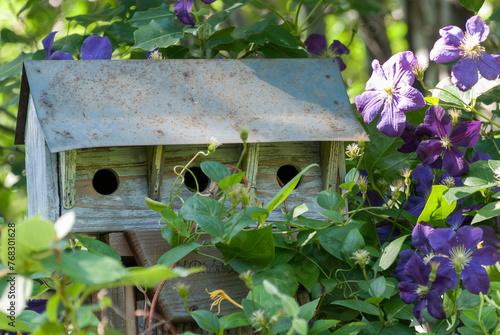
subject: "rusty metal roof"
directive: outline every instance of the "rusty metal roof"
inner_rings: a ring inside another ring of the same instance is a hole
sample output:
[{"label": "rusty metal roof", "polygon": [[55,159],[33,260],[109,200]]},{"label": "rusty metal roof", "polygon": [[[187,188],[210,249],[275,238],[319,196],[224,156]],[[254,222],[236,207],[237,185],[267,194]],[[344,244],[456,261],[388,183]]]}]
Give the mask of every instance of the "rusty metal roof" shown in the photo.
[{"label": "rusty metal roof", "polygon": [[248,142],[321,141],[344,141],[355,140],[355,134],[363,131],[351,108],[338,66],[333,59],[276,59],[208,60],[191,59],[187,60],[103,60],[81,61],[26,61],[24,65],[16,140],[18,144],[24,143],[24,129],[30,93],[50,151],[57,152],[80,148],[141,145],[198,144],[209,143],[211,137],[216,137],[220,143],[240,143],[239,130],[246,127],[249,131]]}]

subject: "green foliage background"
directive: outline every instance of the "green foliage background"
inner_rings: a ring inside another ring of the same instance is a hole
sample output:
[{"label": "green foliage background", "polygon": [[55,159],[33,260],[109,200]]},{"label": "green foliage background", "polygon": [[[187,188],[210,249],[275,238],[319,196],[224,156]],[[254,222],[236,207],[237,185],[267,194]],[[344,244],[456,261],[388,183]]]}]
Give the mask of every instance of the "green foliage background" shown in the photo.
[{"label": "green foliage background", "polygon": [[[146,50],[133,49],[136,26],[127,21],[136,13],[163,5],[172,6],[175,1],[149,0],[97,0],[93,1],[73,0],[10,0],[0,2],[0,216],[10,221],[21,218],[26,213],[26,179],[24,175],[24,147],[14,145],[14,138],[22,61],[29,59],[45,59],[41,40],[51,32],[57,30],[54,48],[76,54],[83,41],[82,37],[96,34],[108,36],[114,47],[113,59],[144,58]],[[342,74],[351,100],[362,91],[371,71],[370,64],[372,59],[377,58],[382,62],[394,53],[414,47],[420,48],[417,42],[420,35],[426,37],[427,24],[433,16],[445,17],[444,21],[436,19],[432,22],[440,28],[445,24],[455,24],[463,27],[466,18],[472,15],[460,6],[460,2],[475,1],[415,0],[335,0],[322,17],[300,37],[303,42],[310,33],[325,34],[329,44],[335,39],[349,45],[351,54],[342,58],[348,67]],[[242,29],[265,18],[278,25],[282,23],[270,10],[253,1],[241,0],[245,5],[232,12],[228,21],[220,27],[232,25]],[[286,18],[293,18],[299,0],[269,0],[264,2],[274,8]],[[233,4],[236,0],[219,0],[208,6],[199,1],[194,1],[196,9],[205,8],[215,13]],[[480,14],[486,19],[491,15],[500,17],[500,11],[492,9],[500,7],[500,0],[487,0]],[[301,15],[305,16],[317,4],[317,0],[304,0]],[[500,28],[492,25],[492,33],[499,36]],[[498,51],[499,37],[494,37],[493,45]],[[411,12],[415,5],[422,9],[421,13]],[[427,45],[434,43],[435,39],[428,38]],[[417,18],[421,23],[414,26]],[[436,38],[437,30],[432,27]]]}]

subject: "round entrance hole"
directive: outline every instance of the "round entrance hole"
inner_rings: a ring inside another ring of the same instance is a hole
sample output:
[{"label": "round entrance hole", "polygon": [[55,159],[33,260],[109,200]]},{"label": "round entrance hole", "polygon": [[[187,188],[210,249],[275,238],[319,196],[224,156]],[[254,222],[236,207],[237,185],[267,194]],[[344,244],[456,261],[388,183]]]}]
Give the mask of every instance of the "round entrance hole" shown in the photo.
[{"label": "round entrance hole", "polygon": [[195,192],[197,191],[197,187],[196,182],[198,183],[199,192],[203,192],[208,186],[210,182],[210,179],[205,175],[200,167],[192,167],[194,168],[190,168],[191,172],[187,171],[186,172],[184,176],[184,183],[185,185],[190,191]]},{"label": "round entrance hole", "polygon": [[108,169],[99,169],[94,175],[92,182],[93,187],[97,193],[104,195],[109,195],[113,193],[118,189],[119,183],[119,178],[115,171]]},{"label": "round entrance hole", "polygon": [[[282,165],[277,171],[277,178],[279,179],[278,183],[282,187],[288,183],[290,181],[296,176],[299,174],[299,171],[295,166],[291,165]],[[298,188],[300,184],[301,180],[300,178],[299,181],[295,187],[294,189]],[[279,182],[280,180],[282,184],[282,186]]]}]

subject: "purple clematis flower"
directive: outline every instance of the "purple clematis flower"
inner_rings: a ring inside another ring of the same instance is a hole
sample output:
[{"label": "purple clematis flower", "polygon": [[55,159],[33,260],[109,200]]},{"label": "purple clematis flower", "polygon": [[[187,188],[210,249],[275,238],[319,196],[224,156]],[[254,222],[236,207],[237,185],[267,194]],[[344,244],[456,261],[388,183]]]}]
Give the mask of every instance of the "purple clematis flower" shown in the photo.
[{"label": "purple clematis flower", "polygon": [[485,78],[489,80],[495,80],[500,74],[500,55],[495,54],[491,55],[485,53],[485,48],[479,44],[485,41],[489,34],[490,30],[488,25],[478,16],[472,16],[466,23],[466,32],[464,33],[459,27],[453,26],[448,26],[443,28],[439,31],[441,38],[436,41],[433,48],[430,52],[430,59],[438,63],[445,63],[453,61],[460,58],[456,65],[452,68],[451,75],[451,79],[453,84],[463,91],[467,91],[478,82],[478,71]]},{"label": "purple clematis flower", "polygon": [[46,60],[73,60],[73,59],[72,55],[66,52],[58,51],[54,51],[53,48],[54,38],[58,31],[54,31],[42,40],[42,43],[44,47],[46,54]]},{"label": "purple clematis flower", "polygon": [[408,202],[404,208],[413,215],[418,218],[422,212],[428,199],[431,192],[432,187],[434,179],[433,175],[432,170],[429,166],[425,165],[418,165],[415,169],[411,177],[411,179],[415,182],[415,186],[412,193],[408,198]]},{"label": "purple clematis flower", "polygon": [[81,60],[111,59],[112,54],[112,47],[111,43],[107,37],[102,37],[97,35],[93,35],[86,38],[82,45],[81,52]]},{"label": "purple clematis flower", "polygon": [[356,97],[355,102],[358,110],[363,117],[365,123],[369,123],[373,121],[377,115],[381,112],[377,127],[381,132],[388,136],[393,137],[401,136],[405,128],[406,122],[405,112],[412,111],[424,107],[426,103],[423,96],[418,90],[411,86],[415,79],[415,75],[412,69],[419,63],[413,53],[408,51],[395,54],[381,66],[377,59],[372,62],[373,73],[366,85],[366,91],[360,95]]},{"label": "purple clematis flower", "polygon": [[[183,23],[187,25],[195,25],[195,22],[191,14],[191,12],[193,5],[193,0],[177,0],[176,4],[174,6],[174,12],[177,18]],[[201,0],[206,4],[210,4],[214,2],[216,0]]]},{"label": "purple clematis flower", "polygon": [[428,164],[435,168],[439,168],[439,161],[444,150],[444,155],[442,165],[449,174],[454,177],[458,177],[466,174],[469,170],[468,164],[464,157],[464,153],[456,147],[468,147],[472,146],[478,141],[480,128],[481,124],[480,121],[467,121],[456,124],[450,134],[451,123],[451,119],[440,106],[431,106],[427,111],[424,119],[424,123],[417,127],[416,133],[430,137],[430,139],[422,141],[419,145],[416,152],[418,157],[424,164]]},{"label": "purple clematis flower", "polygon": [[416,129],[416,127],[412,124],[406,121],[405,126],[405,127],[401,135],[400,136],[404,143],[402,146],[397,149],[399,152],[404,153],[410,153],[415,152],[422,139],[422,136],[420,136],[415,133]]},{"label": "purple clematis flower", "polygon": [[334,40],[332,44],[327,49],[327,45],[326,36],[319,34],[312,34],[307,37],[304,43],[309,53],[319,55],[326,58],[334,58],[338,63],[341,72],[347,67],[340,57],[342,55],[349,55],[350,52],[348,48],[338,40]]},{"label": "purple clematis flower", "polygon": [[459,274],[465,288],[470,292],[474,294],[487,293],[490,285],[490,279],[484,265],[493,265],[500,260],[500,254],[493,248],[488,246],[480,247],[483,240],[483,231],[480,227],[464,226],[455,231],[448,228],[436,229],[428,236],[428,240],[433,249],[438,253],[443,255],[448,258],[447,267],[454,269],[457,274]]}]

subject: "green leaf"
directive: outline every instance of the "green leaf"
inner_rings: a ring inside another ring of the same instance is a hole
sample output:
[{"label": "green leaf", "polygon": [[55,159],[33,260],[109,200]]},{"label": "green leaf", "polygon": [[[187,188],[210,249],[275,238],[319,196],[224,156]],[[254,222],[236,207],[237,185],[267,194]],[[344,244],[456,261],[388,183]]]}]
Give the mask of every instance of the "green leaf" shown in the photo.
[{"label": "green leaf", "polygon": [[272,43],[266,43],[261,49],[262,55],[263,53],[264,58],[309,58],[309,54],[305,50],[301,49],[296,49],[283,47]]},{"label": "green leaf", "polygon": [[304,319],[309,320],[313,318],[316,312],[316,309],[319,303],[320,299],[318,298],[303,305],[299,307],[299,311],[298,315],[299,317]]},{"label": "green leaf", "polygon": [[344,241],[351,230],[355,229],[359,229],[362,225],[361,223],[354,222],[346,226],[336,226],[318,231],[317,233],[319,238],[320,244],[327,252],[339,259],[343,260],[341,251]]},{"label": "green leaf", "polygon": [[254,287],[258,286],[265,280],[267,280],[279,288],[280,292],[286,295],[290,296],[294,296],[297,291],[299,285],[298,284],[294,269],[290,264],[286,263],[282,263],[275,266],[269,269],[267,269],[255,274],[253,277]]},{"label": "green leaf", "polygon": [[105,243],[96,239],[82,236],[75,234],[73,234],[78,241],[86,248],[90,251],[96,254],[110,257],[118,261],[121,261],[121,256],[115,250]]},{"label": "green leaf", "polygon": [[338,211],[330,210],[328,211],[320,211],[319,214],[325,217],[334,222],[338,223],[342,223],[343,221],[343,217],[341,213]]},{"label": "green leaf", "polygon": [[218,183],[224,179],[231,176],[231,173],[226,166],[218,162],[214,161],[205,161],[200,164],[200,167],[205,175],[213,181]]},{"label": "green leaf", "polygon": [[182,29],[175,22],[170,19],[164,19],[159,21],[153,20],[145,27],[134,32],[135,44],[132,48],[137,48],[149,51],[153,50],[157,47],[164,48],[176,44],[183,35]]},{"label": "green leaf", "polygon": [[293,318],[292,321],[292,327],[301,335],[307,335],[308,333],[308,326],[306,320],[297,318]]},{"label": "green leaf", "polygon": [[161,264],[168,267],[176,263],[184,257],[193,251],[197,249],[202,247],[202,245],[198,243],[194,242],[188,242],[190,243],[183,244],[171,249],[166,252],[158,259],[157,264]]},{"label": "green leaf", "polygon": [[79,250],[72,252],[65,252],[62,256],[62,262],[58,268],[77,282],[89,285],[93,285],[111,283],[121,279],[126,276],[127,272],[121,263],[110,257],[95,254],[87,251]]},{"label": "green leaf", "polygon": [[350,322],[338,329],[333,332],[332,335],[355,335],[357,334],[367,326],[367,323],[363,322]]},{"label": "green leaf", "polygon": [[371,280],[370,284],[373,291],[374,292],[369,292],[375,297],[382,297],[385,291],[387,286],[385,277],[382,276]]},{"label": "green leaf", "polygon": [[192,274],[206,270],[202,267],[191,268],[187,269],[178,267],[171,269],[162,265],[156,265],[149,268],[137,267],[127,268],[127,275],[121,280],[113,284],[112,287],[139,285],[146,288],[153,288],[163,280],[181,277],[186,277]]},{"label": "green leaf", "polygon": [[208,311],[204,310],[196,310],[190,313],[193,318],[201,329],[213,334],[218,334],[220,327],[219,319],[212,313]]},{"label": "green leaf", "polygon": [[269,212],[270,212],[282,203],[295,188],[303,174],[307,172],[310,168],[315,167],[319,167],[319,164],[311,164],[305,168],[301,171],[291,180],[283,187],[280,190],[267,204],[264,208]]},{"label": "green leaf", "polygon": [[183,219],[179,218],[175,212],[169,208],[164,208],[160,210],[160,214],[161,214],[163,219],[172,230],[174,232],[177,234],[181,235],[183,237],[189,237],[190,234],[188,230],[188,224]]},{"label": "green leaf", "polygon": [[375,120],[367,125],[362,122],[363,125],[371,141],[365,143],[365,152],[364,157],[360,165],[360,169],[364,169],[369,175],[371,180],[373,176],[373,171],[379,170],[382,176],[387,180],[391,180],[400,178],[400,171],[408,167],[409,162],[417,156],[414,154],[404,154],[396,150],[404,143],[400,137],[389,137],[385,135],[376,128],[377,120]]},{"label": "green leaf", "polygon": [[202,196],[190,196],[185,202],[178,212],[179,217],[185,220],[191,220],[195,221],[199,219],[200,215],[207,216],[211,216],[215,218],[222,217],[226,216],[226,211],[221,203],[214,199]]},{"label": "green leaf", "polygon": [[297,255],[293,263],[291,263],[295,270],[295,274],[299,282],[310,292],[319,277],[320,273],[319,267],[305,257],[301,256],[302,255]]},{"label": "green leaf", "polygon": [[463,178],[463,184],[466,186],[476,186],[483,185],[494,182],[494,177],[491,169],[487,161],[480,160],[474,163],[469,166],[470,170],[468,174]]},{"label": "green leaf", "polygon": [[486,184],[481,184],[476,186],[472,186],[454,187],[447,190],[443,195],[445,199],[446,199],[448,203],[452,203],[452,202],[470,195],[476,192],[493,187],[497,185],[496,183],[488,183]]},{"label": "green leaf", "polygon": [[82,25],[83,27],[87,27],[91,24],[100,21],[110,21],[124,11],[125,7],[122,5],[114,8],[110,8],[110,4],[106,4],[101,10],[87,14],[79,15],[74,16],[65,18],[69,21],[76,21],[76,24]]},{"label": "green leaf", "polygon": [[438,106],[439,103],[439,99],[435,97],[426,97],[424,98],[427,103],[427,104],[435,106]]},{"label": "green leaf", "polygon": [[268,280],[266,278],[262,283],[265,289],[268,294],[273,295],[277,297],[281,300],[281,304],[283,308],[286,313],[295,317],[298,315],[299,307],[297,301],[291,296],[281,293],[278,287]]},{"label": "green leaf", "polygon": [[310,328],[308,334],[311,335],[317,335],[325,331],[334,326],[341,321],[338,320],[322,319],[318,320],[316,320]]},{"label": "green leaf", "polygon": [[227,28],[218,30],[211,35],[209,37],[206,42],[206,46],[210,48],[213,48],[219,45],[232,43],[235,39],[230,34],[234,31],[235,27],[229,27]]},{"label": "green leaf", "polygon": [[250,324],[246,317],[244,312],[236,312],[238,313],[234,313],[226,315],[225,315],[219,319],[221,326],[224,330],[232,329],[236,328],[243,327],[250,325]]},{"label": "green leaf", "polygon": [[471,224],[474,224],[491,218],[496,217],[500,215],[500,202],[495,202],[487,205],[482,208],[477,212],[472,221]]},{"label": "green leaf", "polygon": [[[301,216],[294,221],[293,220],[293,224],[300,227],[316,229],[322,229],[330,226],[331,225],[323,220],[319,220],[309,219]],[[334,211],[330,211],[328,212],[332,212]]]},{"label": "green leaf", "polygon": [[267,25],[264,30],[265,36],[270,42],[283,47],[288,48],[297,48],[298,46],[297,40],[295,38],[291,33],[284,28],[280,26],[276,25]]},{"label": "green leaf", "polygon": [[404,235],[391,242],[384,250],[381,257],[379,262],[379,266],[383,269],[386,270],[391,266],[398,256],[401,249],[403,243],[408,235]]},{"label": "green leaf", "polygon": [[148,9],[147,11],[138,11],[134,13],[133,17],[126,22],[137,28],[142,28],[146,26],[153,20],[160,21],[163,19],[168,19],[172,20],[175,16],[174,14],[170,12],[168,6],[165,4],[163,4],[158,7]]},{"label": "green leaf", "polygon": [[164,209],[168,208],[168,205],[158,201],[156,201],[148,197],[145,197],[145,201],[149,209],[150,209],[159,213],[160,213],[162,209]]},{"label": "green leaf", "polygon": [[229,241],[243,229],[249,226],[250,224],[258,222],[260,216],[265,215],[266,217],[268,213],[265,209],[257,207],[249,207],[245,210],[241,210],[234,216],[228,221],[224,225],[224,240]]},{"label": "green leaf", "polygon": [[17,57],[17,58],[9,62],[5,62],[0,65],[0,82],[8,78],[16,77],[22,74],[22,69],[24,60],[30,60],[34,54],[28,54],[21,52]]},{"label": "green leaf", "polygon": [[241,181],[245,175],[245,171],[240,173],[234,174],[227,177],[221,180],[218,184],[219,188],[227,192]]},{"label": "green leaf", "polygon": [[322,191],[318,194],[317,201],[318,205],[323,208],[329,210],[333,210],[337,209],[338,205],[341,203],[342,199],[341,195],[334,191],[328,190],[324,190],[326,191]]},{"label": "green leaf", "polygon": [[189,52],[189,48],[179,45],[172,45],[165,49],[166,50],[162,53],[166,59],[184,59]]},{"label": "green leaf", "polygon": [[350,308],[359,312],[374,315],[380,315],[380,313],[379,309],[375,306],[367,302],[360,300],[343,300],[339,301],[335,301],[330,304],[343,306],[349,308]]},{"label": "green leaf", "polygon": [[449,204],[443,196],[443,193],[449,189],[443,185],[433,185],[431,193],[422,212],[416,222],[422,222],[422,221],[431,223],[434,226],[446,226],[446,218],[452,213],[456,206],[456,201]]},{"label": "green leaf", "polygon": [[236,235],[235,235],[228,244],[217,243],[216,247],[221,251],[224,256],[225,264],[227,264],[234,259],[241,261],[250,266],[264,267],[271,263],[274,258],[274,241],[272,231],[272,226],[269,225],[261,228],[251,230],[241,231]]},{"label": "green leaf", "polygon": [[363,237],[358,229],[352,229],[347,235],[342,246],[341,250],[344,261],[349,264],[354,265],[355,260],[351,259],[352,254],[356,251],[364,248],[365,244]]},{"label": "green leaf", "polygon": [[488,164],[492,171],[494,171],[500,169],[500,161],[496,160],[490,160],[489,159]]},{"label": "green leaf", "polygon": [[460,0],[460,4],[465,8],[470,11],[478,13],[485,1],[486,0]]},{"label": "green leaf", "polygon": [[235,10],[244,5],[244,4],[243,0],[242,2],[238,2],[233,4],[233,5],[226,9],[215,13],[206,20],[206,24],[209,25],[212,31],[215,31],[219,25],[220,24],[228,19],[231,12]]},{"label": "green leaf", "polygon": [[482,139],[476,143],[475,148],[477,148],[481,153],[488,154],[493,158],[491,159],[496,159],[496,160],[500,159],[500,138],[485,138],[487,139]]},{"label": "green leaf", "polygon": [[460,91],[456,86],[452,85],[446,85],[442,87],[442,90],[437,90],[438,92],[437,97],[444,102],[451,103],[462,107],[465,102],[467,104],[471,102],[472,98],[469,91],[465,92]]}]

